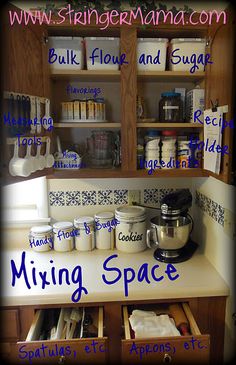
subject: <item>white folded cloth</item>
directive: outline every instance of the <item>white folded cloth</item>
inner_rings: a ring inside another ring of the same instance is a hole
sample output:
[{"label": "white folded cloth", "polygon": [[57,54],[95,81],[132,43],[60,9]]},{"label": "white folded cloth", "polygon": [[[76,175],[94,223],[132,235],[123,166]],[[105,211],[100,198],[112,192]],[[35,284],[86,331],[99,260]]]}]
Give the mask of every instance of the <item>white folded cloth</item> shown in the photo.
[{"label": "white folded cloth", "polygon": [[151,311],[133,310],[131,315],[129,319],[131,327],[135,333],[135,338],[146,337],[160,337],[173,336],[177,336],[181,335],[176,327],[173,319],[166,314],[158,315],[157,317],[156,313]]}]

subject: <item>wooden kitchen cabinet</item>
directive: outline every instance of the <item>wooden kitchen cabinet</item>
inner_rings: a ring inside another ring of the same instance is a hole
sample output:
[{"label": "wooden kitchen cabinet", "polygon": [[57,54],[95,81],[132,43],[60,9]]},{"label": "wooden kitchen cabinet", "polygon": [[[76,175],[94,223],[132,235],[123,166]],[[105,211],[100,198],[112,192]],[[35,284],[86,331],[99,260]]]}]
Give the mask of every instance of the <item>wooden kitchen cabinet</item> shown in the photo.
[{"label": "wooden kitchen cabinet", "polygon": [[[220,24],[209,26],[202,25],[198,26],[186,25],[184,27],[165,24],[159,24],[158,28],[150,26],[143,29],[136,20],[132,26],[111,26],[106,32],[107,36],[120,36],[121,52],[126,54],[129,64],[122,65],[120,71],[95,71],[81,70],[70,72],[57,72],[49,75],[49,66],[47,60],[47,46],[44,42],[48,35],[72,35],[85,36],[89,35],[104,36],[99,29],[99,25],[84,26],[83,28],[76,28],[65,22],[57,25],[53,22],[46,26],[14,26],[7,30],[10,34],[7,50],[8,55],[12,53],[15,57],[5,57],[5,76],[4,89],[26,92],[46,96],[51,94],[53,107],[56,111],[60,108],[58,94],[60,88],[68,81],[97,81],[107,82],[112,90],[112,83],[120,83],[120,119],[100,126],[93,123],[79,126],[63,125],[54,120],[56,133],[65,138],[80,128],[90,128],[121,129],[121,147],[122,159],[121,168],[103,169],[95,169],[87,168],[76,170],[55,170],[43,171],[43,174],[51,178],[77,178],[128,177],[184,177],[213,176],[225,182],[230,183],[232,179],[233,128],[226,128],[223,133],[223,144],[227,144],[231,153],[223,157],[219,176],[201,168],[183,169],[164,169],[155,171],[152,175],[148,175],[146,170],[138,170],[136,153],[137,137],[137,128],[176,129],[180,131],[198,131],[202,140],[203,134],[203,128],[185,123],[177,123],[161,125],[157,123],[143,123],[136,118],[136,96],[139,85],[149,85],[154,82],[160,90],[161,83],[168,83],[170,88],[186,85],[191,89],[196,83],[205,88],[205,104],[207,108],[211,106],[211,99],[214,103],[218,99],[220,105],[229,105],[229,111],[226,116],[227,121],[233,118],[233,93],[234,35],[233,28],[236,16],[231,8],[228,12],[227,25]],[[196,73],[170,71],[158,72],[147,71],[143,72],[137,72],[136,59],[136,45],[138,36],[164,37],[168,38],[185,37],[206,37],[209,42],[208,50],[213,60],[213,64],[207,66],[205,72],[194,72]],[[110,93],[112,100],[116,101],[117,97],[116,93]],[[13,178],[14,182],[24,180],[23,178]],[[30,178],[41,175],[41,172],[33,174]],[[22,57],[16,57],[22,52]]]},{"label": "wooden kitchen cabinet", "polygon": [[[20,336],[19,340],[15,339],[13,344],[15,349],[10,363],[19,363],[19,355],[24,356],[22,351],[35,351],[41,347],[42,343],[50,349],[54,351],[55,356],[48,356],[44,359],[34,358],[32,363],[44,362],[63,361],[70,363],[75,363],[74,355],[76,351],[77,360],[84,364],[89,363],[121,363],[125,364],[132,363],[140,363],[139,354],[135,355],[134,351],[130,355],[130,350],[134,342],[137,346],[156,345],[154,344],[169,343],[176,348],[175,355],[167,352],[155,353],[149,353],[148,356],[144,355],[141,363],[155,363],[160,359],[160,363],[172,361],[177,364],[188,363],[209,364],[223,364],[224,333],[225,309],[226,297],[203,297],[199,298],[183,298],[164,300],[145,300],[114,302],[78,304],[44,305],[30,306],[22,306],[18,308],[20,315]],[[149,310],[157,307],[159,308],[175,302],[182,303],[186,315],[189,321],[192,336],[168,337],[164,338],[132,339],[128,319],[128,311],[130,307]],[[98,329],[98,336],[95,338],[88,338],[67,340],[41,341],[38,340],[39,331],[45,309],[52,308],[81,307],[92,308],[97,314],[96,321]],[[56,355],[56,345],[59,353],[60,348],[70,347],[71,354],[60,354]],[[183,349],[185,341],[191,343],[192,338],[196,339],[194,350],[189,346],[189,349]],[[93,339],[96,344],[96,353],[90,352],[86,353],[85,348],[87,346],[91,347]],[[23,325],[27,317],[27,325]],[[10,307],[5,309],[9,311]],[[5,330],[3,334],[5,337]]]}]

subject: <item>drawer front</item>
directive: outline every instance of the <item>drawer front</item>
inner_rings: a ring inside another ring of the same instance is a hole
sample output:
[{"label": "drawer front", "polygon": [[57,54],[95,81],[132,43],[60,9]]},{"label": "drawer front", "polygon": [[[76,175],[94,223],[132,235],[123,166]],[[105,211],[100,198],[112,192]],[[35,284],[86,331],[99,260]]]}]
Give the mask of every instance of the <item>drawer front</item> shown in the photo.
[{"label": "drawer front", "polygon": [[53,363],[55,364],[59,363],[72,364],[90,363],[97,364],[105,364],[106,362],[108,350],[107,347],[107,338],[88,338],[84,339],[63,340],[51,341],[44,341],[22,342],[18,342],[18,359],[19,363],[31,364]]},{"label": "drawer front", "polygon": [[1,333],[0,338],[6,340],[10,342],[17,341],[20,337],[20,328],[19,315],[19,311],[16,309],[5,309],[0,311],[1,321]]},{"label": "drawer front", "polygon": [[[210,336],[201,334],[195,320],[187,303],[184,303],[182,307],[188,320],[191,332],[191,334],[186,336],[157,337],[149,338],[133,338],[132,331],[129,322],[129,316],[127,306],[123,306],[124,336],[125,339],[122,340],[122,361],[124,364],[145,363],[150,364],[160,362],[169,362],[177,364],[187,364],[191,363],[209,364]],[[138,309],[150,309],[146,307],[138,306]],[[151,309],[155,311],[155,305],[152,305]],[[160,312],[160,308],[156,312]]]},{"label": "drawer front", "polygon": [[167,337],[147,339],[126,340],[122,340],[122,362],[125,364],[137,363],[138,364],[145,363],[147,364],[169,362],[177,364],[208,364],[209,360],[209,335],[199,335],[197,336],[183,336],[173,338]]},{"label": "drawer front", "polygon": [[108,353],[107,342],[107,338],[103,336],[103,307],[97,307],[93,308],[94,324],[97,328],[97,337],[80,338],[66,339],[61,337],[63,332],[64,325],[62,319],[63,318],[62,314],[64,309],[61,310],[58,321],[56,333],[56,337],[52,340],[38,340],[43,327],[45,310],[40,310],[36,311],[33,321],[28,333],[26,340],[17,343],[18,355],[17,353],[18,362],[22,364],[22,361],[27,364],[48,363],[73,363],[71,364],[80,363],[106,363]]}]

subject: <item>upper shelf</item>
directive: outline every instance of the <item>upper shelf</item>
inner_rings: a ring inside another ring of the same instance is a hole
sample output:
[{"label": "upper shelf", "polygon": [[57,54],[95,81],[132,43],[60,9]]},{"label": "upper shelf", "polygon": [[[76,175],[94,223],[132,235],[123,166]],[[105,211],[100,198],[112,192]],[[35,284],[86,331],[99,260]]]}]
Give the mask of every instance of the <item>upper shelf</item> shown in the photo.
[{"label": "upper shelf", "polygon": [[54,70],[52,71],[51,72],[51,78],[54,80],[61,79],[65,79],[72,78],[76,80],[77,79],[81,80],[82,79],[90,79],[98,81],[119,81],[120,77],[120,70],[68,70]]},{"label": "upper shelf", "polygon": [[203,128],[203,125],[198,123],[186,123],[182,122],[176,123],[163,123],[153,122],[151,123],[147,122],[143,122],[139,121],[137,124],[137,127],[144,128],[165,128],[163,129],[170,128]]},{"label": "upper shelf", "polygon": [[92,122],[81,123],[71,122],[72,123],[68,122],[62,123],[64,122],[54,123],[54,127],[59,128],[119,128],[121,127],[121,123],[115,122],[110,122],[98,123],[94,122],[90,121]]},{"label": "upper shelf", "polygon": [[138,71],[138,79],[140,80],[155,81],[157,80],[162,81],[171,81],[169,82],[178,81],[191,81],[195,82],[204,79],[205,75],[205,72],[197,72],[193,73],[193,74],[188,71]]},{"label": "upper shelf", "polygon": [[[98,81],[119,81],[121,73],[121,70],[51,70],[51,76],[52,80],[73,78],[74,79],[92,79]],[[205,75],[205,72],[196,72],[192,74],[187,71],[138,71],[137,74],[138,80],[157,81],[164,81],[163,80],[172,82],[175,81],[191,81],[195,82],[204,79]]]}]

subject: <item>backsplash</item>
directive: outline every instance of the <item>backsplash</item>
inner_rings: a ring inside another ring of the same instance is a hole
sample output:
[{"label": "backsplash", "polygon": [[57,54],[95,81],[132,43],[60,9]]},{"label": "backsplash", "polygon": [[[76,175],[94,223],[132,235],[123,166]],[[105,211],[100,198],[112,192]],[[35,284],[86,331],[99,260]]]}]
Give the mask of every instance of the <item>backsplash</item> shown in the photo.
[{"label": "backsplash", "polygon": [[[117,189],[113,190],[109,189],[110,190],[72,191],[49,191],[49,202],[50,206],[60,207],[65,206],[74,206],[103,205],[128,205],[128,200],[129,190],[125,189]],[[174,188],[165,189],[161,188],[159,189],[145,189],[141,190],[141,204],[147,204],[158,207],[162,198],[167,194],[178,189]]]},{"label": "backsplash", "polygon": [[140,204],[159,208],[161,199],[168,193],[183,188],[189,188],[191,191],[191,179],[104,179],[86,179],[82,180],[76,179],[67,179],[59,180],[53,179],[48,181],[49,213],[52,219],[70,219],[80,215],[94,215],[97,211],[114,210],[121,205],[128,205],[130,190],[140,190]]},{"label": "backsplash", "polygon": [[224,226],[224,207],[223,207],[219,204],[199,191],[196,191],[195,199],[195,203],[201,210],[212,218],[218,223],[223,226]]}]

